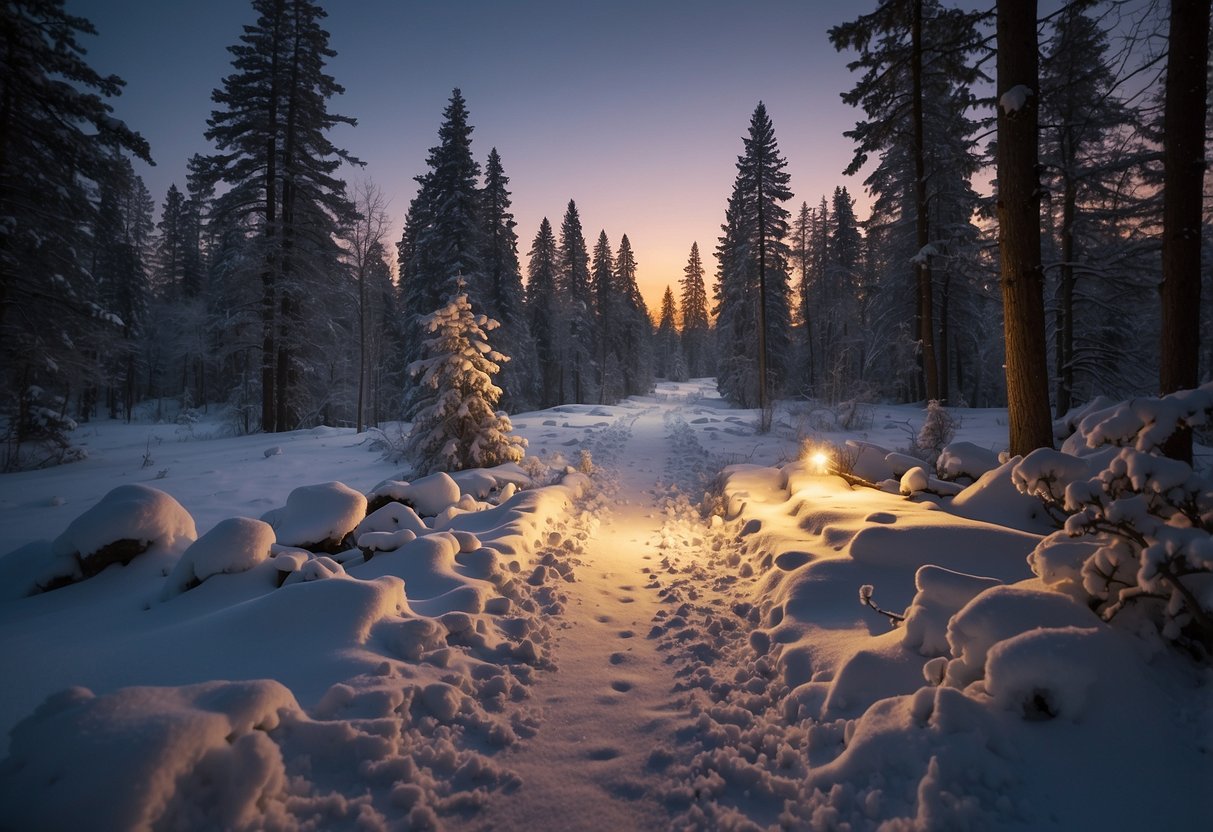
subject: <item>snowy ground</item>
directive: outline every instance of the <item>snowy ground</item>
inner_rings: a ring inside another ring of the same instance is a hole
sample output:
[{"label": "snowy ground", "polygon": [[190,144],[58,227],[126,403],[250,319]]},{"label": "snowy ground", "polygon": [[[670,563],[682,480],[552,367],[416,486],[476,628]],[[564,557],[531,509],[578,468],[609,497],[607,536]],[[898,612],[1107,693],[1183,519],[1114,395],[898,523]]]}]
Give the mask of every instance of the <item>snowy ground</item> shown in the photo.
[{"label": "snowy ground", "polygon": [[[1147,640],[1102,625],[1085,607],[1037,582],[1025,559],[1047,528],[1032,502],[997,481],[953,499],[854,488],[798,459],[802,437],[839,448],[850,437],[895,450],[906,447],[925,417],[914,407],[779,410],[773,434],[756,434],[754,413],[727,409],[706,382],[659,385],[656,394],[611,407],[569,405],[513,418],[532,455],[549,464],[461,479],[461,502],[423,523],[390,508],[362,531],[378,531],[371,559],[354,549],[308,559],[287,550],[266,561],[257,524],[220,522],[287,507],[273,519],[279,540],[325,526],[325,512],[345,498],[356,515],[359,496],[402,474],[349,430],[323,429],[276,436],[201,440],[172,426],[104,424],[83,428],[91,457],[76,465],[0,478],[0,573],[0,800],[5,828],[465,828],[469,829],[790,828],[1213,828],[1211,674]],[[32,575],[57,552],[48,541],[96,537],[98,523],[68,526],[117,485],[151,485],[181,502],[175,533],[129,564],[50,592],[23,598]],[[1004,411],[965,411],[957,437],[996,451],[1006,442]],[[858,602],[866,584],[881,607],[911,616],[900,628]],[[286,501],[292,488],[340,480],[358,495],[331,487]],[[592,459],[591,475],[559,472],[584,463]],[[187,552],[189,530],[208,538]]]}]

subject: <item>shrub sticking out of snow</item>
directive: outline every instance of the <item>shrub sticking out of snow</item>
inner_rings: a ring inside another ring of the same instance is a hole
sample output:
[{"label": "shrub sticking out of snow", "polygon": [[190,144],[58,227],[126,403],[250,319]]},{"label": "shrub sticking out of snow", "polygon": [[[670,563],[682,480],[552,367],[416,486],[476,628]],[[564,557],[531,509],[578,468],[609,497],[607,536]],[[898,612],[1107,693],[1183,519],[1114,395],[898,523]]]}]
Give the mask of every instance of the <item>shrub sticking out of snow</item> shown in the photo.
[{"label": "shrub sticking out of snow", "polygon": [[168,577],[162,596],[166,599],[185,591],[214,575],[247,571],[268,558],[275,539],[274,531],[267,523],[249,518],[236,517],[223,520],[187,548]]},{"label": "shrub sticking out of snow", "polygon": [[[1183,391],[1158,399],[1138,399],[1092,413],[1081,420],[1079,430],[1089,448],[1105,444],[1124,446],[1092,477],[1088,461],[1049,451],[1035,451],[1016,467],[1016,484],[1021,491],[1039,496],[1053,512],[1066,517],[1063,531],[1042,540],[1029,561],[1043,580],[1077,590],[1078,577],[1090,603],[1109,621],[1128,605],[1140,605],[1152,611],[1165,637],[1205,653],[1213,651],[1213,600],[1206,591],[1213,576],[1213,483],[1195,474],[1190,465],[1154,454],[1178,427],[1203,427],[1213,412],[1212,382],[1194,390]],[[1072,538],[1083,538],[1089,546],[1073,546]]]},{"label": "shrub sticking out of snow", "polygon": [[261,519],[273,527],[278,543],[316,551],[337,551],[345,538],[366,515],[367,499],[361,494],[338,481],[295,488],[288,496],[286,506],[266,512]]}]

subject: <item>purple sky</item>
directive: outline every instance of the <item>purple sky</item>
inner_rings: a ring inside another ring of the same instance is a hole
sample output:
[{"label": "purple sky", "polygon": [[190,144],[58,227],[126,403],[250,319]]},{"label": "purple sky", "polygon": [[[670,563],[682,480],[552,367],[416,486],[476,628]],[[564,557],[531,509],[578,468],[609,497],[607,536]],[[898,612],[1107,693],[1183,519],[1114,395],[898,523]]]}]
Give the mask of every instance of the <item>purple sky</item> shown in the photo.
[{"label": "purple sky", "polygon": [[[853,83],[842,56],[827,42],[828,27],[874,7],[870,0],[846,4],[821,0],[616,0],[612,2],[482,0],[329,0],[327,26],[337,56],[328,68],[347,93],[331,102],[331,110],[359,119],[357,128],[340,128],[334,141],[368,163],[346,177],[371,177],[391,199],[394,244],[452,88],[461,87],[471,114],[474,153],[481,163],[495,145],[510,177],[523,261],[543,215],[557,227],[569,197],[577,201],[590,247],[604,228],[614,248],[626,232],[639,260],[639,280],[651,306],[656,306],[665,285],[678,283],[692,241],[698,240],[711,283],[716,263],[711,258],[750,115],[759,99],[765,100],[790,171],[794,209],[803,198],[813,205],[840,183],[846,185],[867,215],[861,176],[844,177],[841,172],[851,158],[851,144],[841,135],[858,117],[838,96]],[[201,136],[212,107],[210,93],[231,70],[227,48],[255,18],[248,0],[67,0],[67,9],[93,20],[100,35],[85,42],[94,68],[126,79],[126,93],[114,102],[116,113],[150,140],[156,168],[138,167],[159,205],[171,181],[183,186],[187,156],[208,149]]]}]

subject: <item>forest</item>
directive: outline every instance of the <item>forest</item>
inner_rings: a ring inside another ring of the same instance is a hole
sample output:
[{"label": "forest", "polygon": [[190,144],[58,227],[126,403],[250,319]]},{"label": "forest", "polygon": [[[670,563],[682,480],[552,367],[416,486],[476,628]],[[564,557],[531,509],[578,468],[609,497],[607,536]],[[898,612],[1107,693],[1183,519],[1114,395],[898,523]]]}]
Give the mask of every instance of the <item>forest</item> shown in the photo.
[{"label": "forest", "polygon": [[636,284],[638,258],[623,228],[587,234],[572,198],[535,229],[518,229],[511,210],[509,148],[473,148],[474,106],[455,88],[442,114],[415,114],[438,125],[402,229],[389,226],[386,195],[353,152],[332,144],[333,128],[357,121],[332,110],[348,79],[333,78],[325,9],[312,0],[253,0],[243,33],[229,45],[230,74],[216,79],[205,137],[212,150],[185,160],[158,160],[188,172],[164,194],[151,194],[131,164],[153,153],[138,131],[113,116],[124,81],[88,64],[81,39],[95,30],[57,0],[6,1],[0,144],[0,417],[4,471],[72,460],[71,427],[97,418],[188,422],[217,412],[234,435],[324,425],[362,428],[415,417],[425,398],[410,367],[426,356],[426,319],[461,291],[475,314],[491,318],[501,409],[516,412],[568,402],[610,404],[669,380],[714,376],[726,400],[768,412],[774,398],[944,403],[951,407],[1010,406],[1013,450],[1049,444],[1048,422],[1099,396],[1119,398],[1195,387],[1213,365],[1209,210],[1207,174],[1208,2],[1128,2],[1000,3],[998,10],[924,0],[891,0],[828,32],[855,84],[838,92],[854,110],[852,175],[862,170],[872,210],[862,218],[841,175],[833,192],[795,200],[773,118],[760,100],[740,134],[733,192],[720,195],[722,224],[717,240],[688,240],[685,272],[650,309]]}]

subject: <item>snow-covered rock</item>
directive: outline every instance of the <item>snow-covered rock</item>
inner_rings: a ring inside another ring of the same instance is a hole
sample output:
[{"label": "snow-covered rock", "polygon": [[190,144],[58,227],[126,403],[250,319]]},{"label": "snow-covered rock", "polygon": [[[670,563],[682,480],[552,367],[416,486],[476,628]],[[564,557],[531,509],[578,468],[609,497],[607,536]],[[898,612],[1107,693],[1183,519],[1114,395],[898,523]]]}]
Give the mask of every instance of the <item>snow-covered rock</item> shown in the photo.
[{"label": "snow-covered rock", "polygon": [[368,496],[369,503],[374,509],[391,501],[400,502],[416,510],[417,514],[423,517],[435,516],[460,499],[461,493],[458,483],[446,472],[438,472],[411,482],[389,480],[378,485]]},{"label": "snow-covered rock", "polygon": [[169,552],[178,551],[193,542],[197,536],[194,520],[175,498],[160,490],[139,484],[126,484],[111,490],[93,507],[75,519],[53,543],[51,549],[53,561],[39,578],[38,585],[45,587],[94,575],[113,563],[127,564],[135,557],[153,547]]},{"label": "snow-covered rock", "polygon": [[168,577],[162,597],[167,598],[185,591],[214,575],[244,572],[269,558],[271,548],[275,542],[275,533],[267,523],[249,518],[237,517],[223,520],[187,548]]},{"label": "snow-covered rock", "polygon": [[367,500],[362,494],[338,481],[298,487],[288,495],[286,506],[265,513],[260,519],[273,527],[278,544],[312,550],[335,551],[344,539],[366,515]]}]

